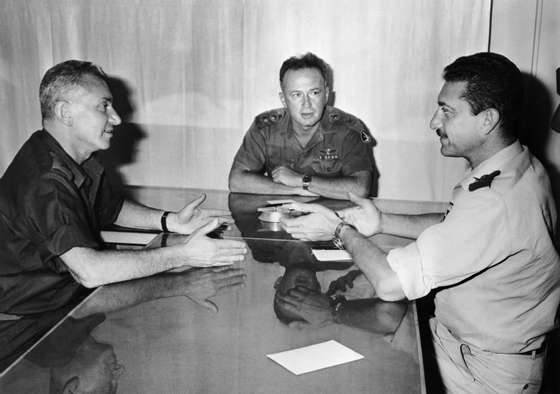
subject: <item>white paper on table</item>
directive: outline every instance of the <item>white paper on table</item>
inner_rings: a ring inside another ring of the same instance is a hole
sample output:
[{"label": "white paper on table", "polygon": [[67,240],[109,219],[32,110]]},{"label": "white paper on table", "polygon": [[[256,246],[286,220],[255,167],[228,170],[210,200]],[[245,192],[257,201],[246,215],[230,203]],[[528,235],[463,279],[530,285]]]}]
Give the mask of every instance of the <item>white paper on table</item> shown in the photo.
[{"label": "white paper on table", "polygon": [[291,350],[273,354],[267,354],[268,357],[293,373],[298,375],[346,363],[364,358],[364,356],[358,353],[334,340],[329,341],[316,344]]},{"label": "white paper on table", "polygon": [[312,252],[316,259],[320,261],[352,261],[352,257],[346,250],[338,249],[312,249]]}]

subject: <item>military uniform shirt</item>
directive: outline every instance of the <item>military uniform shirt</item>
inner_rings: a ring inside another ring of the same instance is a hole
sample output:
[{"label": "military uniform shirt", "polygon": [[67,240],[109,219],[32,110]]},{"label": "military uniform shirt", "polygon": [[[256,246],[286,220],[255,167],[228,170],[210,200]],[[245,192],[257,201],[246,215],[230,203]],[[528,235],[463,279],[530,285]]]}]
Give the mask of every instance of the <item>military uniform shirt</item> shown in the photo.
[{"label": "military uniform shirt", "polygon": [[[548,177],[541,163],[528,152],[527,148],[516,142],[479,165],[454,189],[452,206],[442,222],[428,228],[410,245],[390,251],[387,257],[390,267],[396,272],[407,298],[414,299],[424,296],[432,289],[439,288],[435,298],[437,319],[458,339],[481,349],[499,353],[520,353],[539,348],[546,333],[553,329],[556,310],[560,299],[560,260],[555,248],[556,214]],[[489,186],[469,191],[469,185],[478,178],[497,170],[501,171]]]},{"label": "military uniform shirt", "polygon": [[99,228],[114,222],[122,206],[123,200],[122,196],[115,194],[105,179],[103,166],[93,156],[80,166],[70,157],[47,131],[43,130],[34,133],[21,148],[0,181],[0,281],[0,312],[18,314],[31,314],[57,308],[65,304],[80,287],[72,278],[59,256],[75,247],[99,248],[101,244]]},{"label": "military uniform shirt", "polygon": [[285,166],[300,174],[325,177],[337,177],[348,176],[360,171],[373,171],[373,139],[362,122],[355,117],[336,108],[327,106],[320,121],[318,129],[306,146],[302,147],[296,137],[288,111],[283,108],[266,112],[257,116],[244,138],[243,142],[234,159],[234,165],[248,171],[270,176],[272,170],[281,166]]}]

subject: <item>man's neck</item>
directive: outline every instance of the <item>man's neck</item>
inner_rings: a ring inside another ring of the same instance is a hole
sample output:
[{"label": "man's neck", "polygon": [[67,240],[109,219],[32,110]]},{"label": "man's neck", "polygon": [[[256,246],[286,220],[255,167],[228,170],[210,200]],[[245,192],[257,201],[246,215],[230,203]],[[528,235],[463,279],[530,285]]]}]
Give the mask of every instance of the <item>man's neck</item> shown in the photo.
[{"label": "man's neck", "polygon": [[489,140],[472,154],[467,157],[466,158],[469,163],[471,168],[475,168],[483,162],[487,160],[499,152],[503,149],[509,146],[518,139],[511,137],[513,138],[502,138]]},{"label": "man's neck", "polygon": [[69,137],[68,139],[69,134],[68,133],[72,130],[65,129],[57,125],[52,122],[47,122],[43,122],[43,127],[59,144],[62,148],[76,163],[80,165],[90,157],[92,153],[82,152],[76,148]]},{"label": "man's neck", "polygon": [[315,125],[308,128],[305,128],[299,125],[295,124],[293,121],[292,125],[295,135],[298,141],[304,148],[307,144],[312,138],[319,128],[319,123],[315,124]]}]

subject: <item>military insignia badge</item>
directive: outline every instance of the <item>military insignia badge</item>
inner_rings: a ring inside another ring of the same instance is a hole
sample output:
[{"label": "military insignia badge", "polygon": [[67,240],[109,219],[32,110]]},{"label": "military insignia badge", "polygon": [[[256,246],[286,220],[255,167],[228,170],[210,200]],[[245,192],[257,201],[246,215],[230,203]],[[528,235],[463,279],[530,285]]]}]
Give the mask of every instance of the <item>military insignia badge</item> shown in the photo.
[{"label": "military insignia badge", "polygon": [[360,133],[361,141],[364,143],[370,143],[372,139],[371,138],[365,130],[362,130]]}]

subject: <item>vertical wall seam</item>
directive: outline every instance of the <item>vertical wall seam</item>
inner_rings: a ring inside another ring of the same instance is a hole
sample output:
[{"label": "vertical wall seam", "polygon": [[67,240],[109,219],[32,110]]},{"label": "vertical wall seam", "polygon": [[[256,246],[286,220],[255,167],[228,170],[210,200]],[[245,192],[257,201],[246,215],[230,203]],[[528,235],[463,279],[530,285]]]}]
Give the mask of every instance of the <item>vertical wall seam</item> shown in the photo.
[{"label": "vertical wall seam", "polygon": [[535,18],[533,36],[532,50],[531,61],[531,74],[536,76],[538,69],[538,62],[540,46],[540,37],[542,29],[542,17],[544,4],[544,0],[536,0],[535,7]]}]

